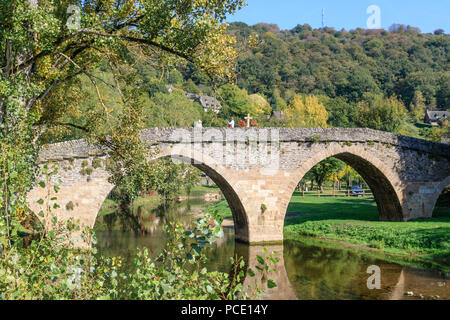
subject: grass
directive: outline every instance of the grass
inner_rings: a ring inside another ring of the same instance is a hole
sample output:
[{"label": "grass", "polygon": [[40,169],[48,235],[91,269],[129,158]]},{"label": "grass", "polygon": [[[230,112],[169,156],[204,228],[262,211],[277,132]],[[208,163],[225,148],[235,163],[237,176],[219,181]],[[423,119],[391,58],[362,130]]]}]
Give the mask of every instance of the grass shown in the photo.
[{"label": "grass", "polygon": [[[287,214],[305,214],[305,215],[285,220],[284,235],[286,239],[303,241],[312,237],[318,241],[332,245],[351,245],[357,250],[366,250],[379,257],[385,256],[387,260],[408,265],[425,267],[439,270],[445,272],[450,272],[450,210],[448,206],[436,209],[431,219],[419,219],[407,222],[388,222],[378,221],[378,210],[373,197],[335,197],[302,197],[297,191],[293,196],[287,210]],[[207,212],[216,212],[224,217],[232,217],[231,211],[225,199],[208,207]]]},{"label": "grass", "polygon": [[211,205],[207,207],[206,212],[207,213],[213,214],[215,213],[223,217],[224,218],[232,218],[232,214],[227,202],[225,199],[222,199],[222,200]]},{"label": "grass", "polygon": [[286,220],[284,229],[285,237],[294,238],[298,236],[308,236],[340,242],[344,242],[364,247],[380,249],[384,253],[422,260],[431,264],[436,268],[446,272],[450,272],[450,210],[446,208],[438,208],[435,212],[434,217],[429,219],[422,219],[406,222],[386,222],[378,221],[378,213],[376,205],[372,198],[341,198],[307,197],[303,198],[295,193],[288,207],[288,213],[311,213],[307,215]]}]

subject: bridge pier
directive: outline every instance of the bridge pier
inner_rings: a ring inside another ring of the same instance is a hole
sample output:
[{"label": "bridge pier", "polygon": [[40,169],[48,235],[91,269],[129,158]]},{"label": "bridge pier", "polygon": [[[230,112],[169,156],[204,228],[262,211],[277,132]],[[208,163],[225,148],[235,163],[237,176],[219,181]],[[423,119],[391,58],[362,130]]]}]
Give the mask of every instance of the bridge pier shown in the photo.
[{"label": "bridge pier", "polygon": [[[281,170],[270,170],[258,169],[256,170],[246,170],[243,173],[238,171],[231,172],[227,171],[225,175],[238,196],[245,212],[246,220],[246,227],[235,218],[235,235],[237,240],[252,244],[272,243],[270,244],[281,243],[283,240],[283,230],[286,211],[291,197],[297,183],[296,176],[293,171]],[[239,216],[237,213],[232,216]]]},{"label": "bridge pier", "polygon": [[[254,245],[235,245],[235,256],[244,258],[245,264],[245,269],[250,268],[255,272],[255,276],[251,277],[247,275],[243,283],[244,290],[249,294],[251,299],[258,298],[256,299],[283,300],[297,300],[296,294],[290,282],[286,271],[284,257],[284,249],[283,245],[266,245],[262,246]],[[268,263],[272,270],[266,274],[267,278],[273,280],[276,284],[276,287],[269,289],[267,285],[267,279],[263,281],[261,272],[256,267],[263,267],[258,263],[257,255],[264,258],[270,255],[274,258],[278,259],[278,261],[275,265]],[[262,291],[260,296],[256,296],[255,288],[259,288]],[[267,249],[267,254],[265,253],[265,249]]]}]

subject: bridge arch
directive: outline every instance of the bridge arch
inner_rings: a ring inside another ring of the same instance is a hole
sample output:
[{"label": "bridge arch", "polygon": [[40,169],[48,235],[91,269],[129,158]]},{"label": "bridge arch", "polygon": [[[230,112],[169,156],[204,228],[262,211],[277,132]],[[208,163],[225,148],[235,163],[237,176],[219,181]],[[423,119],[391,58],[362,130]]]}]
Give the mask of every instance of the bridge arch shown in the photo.
[{"label": "bridge arch", "polygon": [[383,221],[405,221],[401,204],[402,193],[397,190],[395,183],[401,181],[396,173],[387,167],[373,155],[365,151],[364,148],[357,146],[334,146],[326,149],[303,163],[295,177],[296,182],[290,194],[294,192],[298,183],[315,165],[328,158],[334,157],[346,163],[356,170],[363,178],[369,186],[373,193],[379,212],[379,219]]},{"label": "bridge arch", "polygon": [[[248,241],[249,235],[249,227],[247,214],[240,197],[233,187],[229,182],[229,179],[226,175],[225,170],[212,159],[202,154],[202,160],[194,156],[184,154],[183,150],[177,154],[173,154],[168,150],[162,150],[147,160],[151,162],[161,159],[167,159],[173,157],[186,164],[189,164],[195,167],[207,175],[219,188],[223,194],[231,210],[234,222],[235,236],[236,239],[244,242]],[[103,203],[115,186],[109,183],[109,189],[103,199]],[[97,218],[98,212],[101,209],[99,208],[93,220],[91,227],[93,227]]]},{"label": "bridge arch", "polygon": [[449,176],[436,186],[437,192],[431,195],[433,197],[431,201],[432,201],[432,212],[433,212],[437,204],[437,202],[439,198],[444,191],[445,188],[449,186],[450,186],[450,176]]}]

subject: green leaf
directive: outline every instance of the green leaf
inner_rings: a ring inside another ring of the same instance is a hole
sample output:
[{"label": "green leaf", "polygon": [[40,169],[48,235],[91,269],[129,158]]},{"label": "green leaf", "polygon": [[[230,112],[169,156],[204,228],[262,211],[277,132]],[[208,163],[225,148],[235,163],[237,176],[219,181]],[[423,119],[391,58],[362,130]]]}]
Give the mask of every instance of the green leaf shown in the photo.
[{"label": "green leaf", "polygon": [[268,283],[268,288],[271,289],[276,287],[277,286],[275,282],[273,280],[269,279],[267,285]]},{"label": "green leaf", "polygon": [[258,254],[256,257],[259,264],[260,264],[264,265],[265,263],[264,259],[260,256]]}]

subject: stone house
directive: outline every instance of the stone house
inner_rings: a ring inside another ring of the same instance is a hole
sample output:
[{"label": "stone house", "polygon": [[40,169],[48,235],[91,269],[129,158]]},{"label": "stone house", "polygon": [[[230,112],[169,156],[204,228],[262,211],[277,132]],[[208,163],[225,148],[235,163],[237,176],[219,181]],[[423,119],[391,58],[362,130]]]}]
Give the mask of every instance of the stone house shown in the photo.
[{"label": "stone house", "polygon": [[437,126],[437,125],[441,125],[441,122],[446,120],[450,119],[450,112],[444,111],[438,111],[426,110],[425,115],[424,122],[429,124]]},{"label": "stone house", "polygon": [[191,100],[193,101],[201,104],[205,112],[209,110],[211,110],[217,114],[219,113],[222,108],[221,104],[220,103],[216,98],[205,95],[194,94],[190,93],[186,93],[186,97]]}]

